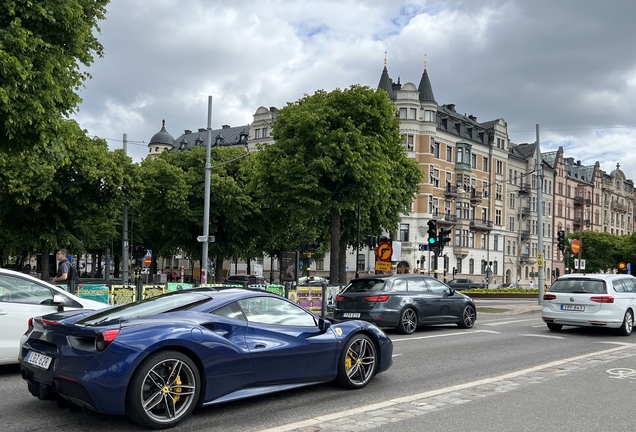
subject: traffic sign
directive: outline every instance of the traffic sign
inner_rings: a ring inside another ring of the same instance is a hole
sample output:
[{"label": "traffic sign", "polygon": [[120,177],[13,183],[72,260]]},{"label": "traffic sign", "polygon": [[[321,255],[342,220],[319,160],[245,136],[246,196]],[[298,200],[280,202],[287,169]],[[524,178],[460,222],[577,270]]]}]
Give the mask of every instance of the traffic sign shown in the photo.
[{"label": "traffic sign", "polygon": [[393,252],[391,243],[389,242],[381,242],[378,246],[376,250],[376,255],[379,261],[388,262],[386,261],[391,261],[392,252]]},{"label": "traffic sign", "polygon": [[542,252],[538,252],[537,255],[537,266],[540,267],[544,267],[544,255]]},{"label": "traffic sign", "polygon": [[145,258],[152,258],[152,250],[148,249],[147,249],[146,253]]},{"label": "traffic sign", "polygon": [[209,242],[215,242],[215,236],[198,236],[197,239],[198,242],[205,242],[207,238],[208,243]]},{"label": "traffic sign", "polygon": [[577,254],[580,250],[581,245],[579,240],[575,239],[573,239],[571,245],[571,249],[572,253]]},{"label": "traffic sign", "polygon": [[627,268],[627,264],[624,262],[619,262],[617,267],[618,267],[619,270],[626,270]]},{"label": "traffic sign", "polygon": [[146,266],[150,266],[152,261],[153,260],[149,257],[147,257],[144,259],[144,263]]},{"label": "traffic sign", "polygon": [[390,262],[376,261],[375,265],[375,269],[378,271],[386,272],[390,272],[392,267],[391,263]]}]

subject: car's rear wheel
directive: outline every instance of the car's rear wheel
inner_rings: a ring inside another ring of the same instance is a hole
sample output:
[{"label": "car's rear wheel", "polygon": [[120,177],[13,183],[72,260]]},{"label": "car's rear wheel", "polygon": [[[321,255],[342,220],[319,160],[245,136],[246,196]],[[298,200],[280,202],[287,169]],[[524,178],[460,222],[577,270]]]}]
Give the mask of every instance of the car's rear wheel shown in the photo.
[{"label": "car's rear wheel", "polygon": [[471,328],[474,326],[476,319],[476,313],[475,308],[471,305],[466,305],[463,310],[460,322],[458,323],[458,327],[466,329]]},{"label": "car's rear wheel", "polygon": [[556,332],[561,330],[563,326],[562,324],[548,323],[546,323],[549,330]]},{"label": "car's rear wheel", "polygon": [[411,308],[407,308],[402,311],[398,325],[396,328],[399,333],[404,334],[412,334],[417,328],[417,324],[418,320],[416,312]]},{"label": "car's rear wheel", "polygon": [[621,326],[618,330],[618,334],[624,336],[628,336],[631,334],[633,327],[634,318],[633,314],[631,310],[627,310],[625,314],[623,322]]},{"label": "car's rear wheel", "polygon": [[165,351],[149,356],[134,373],[130,382],[127,394],[127,410],[126,415],[133,421],[146,427],[156,429],[165,429],[175,426],[195,409],[200,393],[200,379],[198,371],[192,360],[184,354],[174,351]]},{"label": "car's rear wheel", "polygon": [[338,384],[345,388],[352,389],[358,389],[366,386],[375,374],[377,366],[377,353],[375,345],[368,336],[361,334],[355,334],[349,341],[341,353],[338,365],[338,374],[336,380]]}]

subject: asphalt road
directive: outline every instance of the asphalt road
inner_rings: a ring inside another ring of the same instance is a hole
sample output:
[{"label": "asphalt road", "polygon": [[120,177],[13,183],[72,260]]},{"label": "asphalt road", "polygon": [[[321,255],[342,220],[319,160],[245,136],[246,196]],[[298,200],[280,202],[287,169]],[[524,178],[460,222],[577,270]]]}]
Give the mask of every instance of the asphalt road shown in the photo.
[{"label": "asphalt road", "polygon": [[[597,430],[602,423],[605,430],[628,430],[627,425],[631,425],[631,395],[636,385],[636,336],[622,337],[597,329],[566,329],[558,334],[548,331],[537,313],[528,312],[515,315],[479,314],[476,327],[464,331],[454,326],[425,327],[409,337],[388,332],[394,342],[394,365],[390,370],[377,376],[365,389],[350,392],[328,384],[200,409],[174,431],[231,431],[291,430],[314,431],[326,430],[439,431],[470,429],[474,431],[574,431]],[[90,412],[74,413],[57,408],[56,402],[39,401],[29,394],[16,366],[0,368],[0,422],[3,431],[144,431],[123,417],[107,416]],[[487,307],[507,308],[505,304],[498,303]]]}]

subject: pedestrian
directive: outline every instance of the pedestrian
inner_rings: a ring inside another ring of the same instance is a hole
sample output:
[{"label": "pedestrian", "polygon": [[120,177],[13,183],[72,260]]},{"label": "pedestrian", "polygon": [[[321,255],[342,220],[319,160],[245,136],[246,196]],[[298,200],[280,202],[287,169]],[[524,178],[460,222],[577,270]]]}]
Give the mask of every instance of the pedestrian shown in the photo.
[{"label": "pedestrian", "polygon": [[534,282],[532,279],[530,282],[530,289],[533,289],[534,287]]},{"label": "pedestrian", "polygon": [[67,282],[69,278],[70,270],[70,264],[67,258],[68,255],[66,249],[59,249],[57,252],[56,257],[59,262],[57,273],[57,276],[52,279],[52,282],[57,283],[63,282]]}]

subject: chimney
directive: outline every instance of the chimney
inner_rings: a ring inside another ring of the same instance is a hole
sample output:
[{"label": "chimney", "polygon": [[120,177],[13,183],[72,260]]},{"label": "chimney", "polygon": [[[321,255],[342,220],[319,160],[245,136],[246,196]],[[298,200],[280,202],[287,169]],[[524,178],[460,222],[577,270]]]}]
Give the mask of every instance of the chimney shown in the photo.
[{"label": "chimney", "polygon": [[449,104],[445,105],[447,109],[448,109],[453,112],[455,112],[455,104]]},{"label": "chimney", "polygon": [[229,129],[230,127],[230,125],[222,125],[222,129]]},{"label": "chimney", "polygon": [[185,131],[184,129],[184,134],[190,134],[193,132],[190,130],[186,129]]},{"label": "chimney", "polygon": [[581,160],[577,160],[576,164],[579,166],[581,165]]},{"label": "chimney", "polygon": [[205,132],[208,130],[205,128],[198,128],[198,132]]},{"label": "chimney", "polygon": [[468,118],[474,122],[478,121],[477,120],[477,117],[471,114],[471,115],[468,116]]},{"label": "chimney", "polygon": [[269,108],[270,112],[274,113],[277,112],[277,108],[272,106],[272,107]]}]

